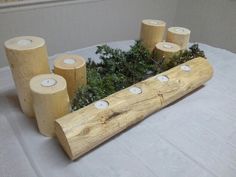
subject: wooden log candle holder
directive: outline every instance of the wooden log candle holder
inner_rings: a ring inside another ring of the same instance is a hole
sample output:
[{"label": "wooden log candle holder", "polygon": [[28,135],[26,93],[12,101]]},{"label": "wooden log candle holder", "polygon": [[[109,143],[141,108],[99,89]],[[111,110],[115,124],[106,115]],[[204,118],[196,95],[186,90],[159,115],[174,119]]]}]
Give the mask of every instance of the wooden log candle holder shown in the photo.
[{"label": "wooden log candle holder", "polygon": [[55,126],[54,121],[58,118],[62,117],[70,112],[70,104],[69,97],[67,91],[67,87],[66,82],[64,78],[58,75],[52,74],[42,74],[34,77],[30,80],[30,86],[31,92],[33,99],[33,105],[39,130],[41,134],[51,137],[55,135]]},{"label": "wooden log candle holder", "polygon": [[140,39],[142,42],[144,47],[146,47],[151,53],[155,48],[155,46],[157,43],[162,41],[164,37],[166,27],[166,23],[164,21],[158,20],[153,20],[145,19],[147,20],[143,20],[141,26]]},{"label": "wooden log candle holder", "polygon": [[179,46],[176,44],[168,42],[158,42],[160,43],[156,44],[154,52],[154,58],[158,60],[159,59],[160,59],[164,58],[167,63],[172,56],[177,55],[180,51],[180,46]]},{"label": "wooden log candle holder", "polygon": [[22,111],[29,117],[34,117],[34,111],[32,105],[32,98],[30,92],[29,83],[31,78],[39,74],[45,74],[50,73],[48,62],[48,56],[46,47],[45,40],[41,38],[32,36],[23,36],[19,37],[13,38],[5,42],[5,49],[8,60],[11,70],[15,84]]},{"label": "wooden log candle holder", "polygon": [[190,35],[191,31],[189,29],[181,27],[171,27],[169,28],[168,28],[166,41],[169,42],[175,43],[176,44],[180,46],[182,51],[183,50],[184,50],[188,48],[189,41],[190,39]]},{"label": "wooden log candle holder", "polygon": [[91,104],[81,109],[56,120],[56,134],[59,141],[72,161],[81,156],[118,133],[135,124],[142,120],[146,117],[180,98],[199,87],[211,78],[213,74],[213,69],[205,58],[197,58],[175,67],[167,71],[143,81],[113,94],[101,100]]},{"label": "wooden log candle holder", "polygon": [[62,55],[58,55],[54,62],[54,73],[64,77],[67,83],[68,93],[71,100],[74,96],[76,92],[76,90],[87,84],[86,69],[86,64],[85,59],[78,55],[68,54],[60,54]]}]

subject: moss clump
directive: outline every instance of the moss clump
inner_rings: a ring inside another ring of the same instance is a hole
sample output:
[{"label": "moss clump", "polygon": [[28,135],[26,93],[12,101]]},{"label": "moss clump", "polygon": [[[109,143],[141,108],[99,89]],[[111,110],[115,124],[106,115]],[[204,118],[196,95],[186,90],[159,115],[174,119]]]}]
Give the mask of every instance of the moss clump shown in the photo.
[{"label": "moss clump", "polygon": [[76,95],[72,103],[72,109],[75,110],[79,109],[93,102],[103,98],[120,90],[130,86],[147,78],[153,76],[157,74],[165,71],[173,67],[190,60],[196,57],[205,57],[204,52],[199,49],[198,44],[195,44],[190,47],[189,50],[184,51],[170,59],[168,63],[164,62],[164,58],[156,60],[152,60],[152,55],[142,45],[140,41],[136,41],[129,51],[123,51],[119,49],[113,49],[106,45],[98,46],[96,53],[100,56],[101,62],[99,63],[95,63],[90,58],[87,64],[87,80],[88,84],[77,91]]}]

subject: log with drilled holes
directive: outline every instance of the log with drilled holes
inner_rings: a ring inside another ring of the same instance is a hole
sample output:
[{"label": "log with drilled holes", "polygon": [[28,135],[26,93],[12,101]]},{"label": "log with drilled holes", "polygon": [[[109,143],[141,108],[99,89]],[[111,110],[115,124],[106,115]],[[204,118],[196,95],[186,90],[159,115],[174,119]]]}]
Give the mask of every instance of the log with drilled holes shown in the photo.
[{"label": "log with drilled holes", "polygon": [[180,98],[199,87],[211,78],[213,74],[213,69],[206,59],[202,58],[197,58],[171,69],[156,76],[150,78],[113,94],[97,102],[91,104],[81,109],[56,120],[56,134],[59,141],[72,161],[81,156],[118,133],[135,124],[142,120],[146,117]]}]

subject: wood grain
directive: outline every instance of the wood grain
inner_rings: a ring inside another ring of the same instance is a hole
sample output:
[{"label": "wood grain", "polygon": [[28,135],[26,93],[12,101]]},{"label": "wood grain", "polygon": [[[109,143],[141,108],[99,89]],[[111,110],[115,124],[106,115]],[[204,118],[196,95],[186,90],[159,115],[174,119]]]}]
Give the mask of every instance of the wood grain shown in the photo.
[{"label": "wood grain", "polygon": [[162,41],[164,36],[166,27],[166,23],[164,21],[156,20],[151,20],[147,19],[142,21],[140,35],[140,39],[145,47],[151,52],[155,49],[155,46],[157,43]]},{"label": "wood grain", "polygon": [[51,137],[55,135],[55,126],[54,121],[58,118],[62,117],[70,112],[70,104],[69,97],[67,91],[67,87],[66,82],[64,78],[58,75],[52,74],[42,74],[34,77],[30,80],[30,86],[31,92],[33,99],[33,105],[39,130],[41,134]]},{"label": "wood grain", "polygon": [[29,83],[31,78],[39,74],[45,74],[50,73],[48,62],[48,57],[46,45],[44,39],[38,37],[30,36],[23,36],[19,37],[13,38],[5,42],[5,49],[8,60],[11,70],[16,87],[18,96],[22,110],[26,115],[30,117],[34,117],[34,113],[32,103],[32,98],[30,92]]},{"label": "wood grain", "polygon": [[67,83],[68,92],[70,99],[73,99],[77,90],[78,89],[87,84],[86,67],[86,63],[84,58],[78,55],[68,54],[60,54],[62,55],[58,55],[54,62],[54,73],[64,77]]},{"label": "wood grain", "polygon": [[[203,84],[212,77],[213,72],[212,68],[206,59],[202,58],[196,58],[180,66],[178,66],[163,73],[136,84],[135,87],[142,88],[142,93],[137,95],[130,92],[129,90],[134,87],[127,88],[105,98],[103,99],[109,103],[108,109],[97,109],[94,103],[90,105],[56,120],[56,134],[62,146],[67,153],[70,159],[74,160],[123,130],[142,120],[146,117],[178,99],[197,88]],[[157,79],[158,76],[167,76],[170,80],[166,82],[162,82]],[[191,71],[183,71],[181,66],[187,66],[191,68]]]},{"label": "wood grain", "polygon": [[168,28],[166,40],[167,42],[171,42],[176,44],[180,46],[182,51],[183,50],[184,50],[188,48],[189,41],[190,39],[190,35],[191,31],[189,29],[181,27],[171,27],[169,28]]},{"label": "wood grain", "polygon": [[156,44],[154,52],[154,57],[156,60],[163,59],[164,57],[164,61],[166,62],[170,61],[168,60],[175,55],[177,55],[180,51],[180,46],[179,46],[176,44],[168,42],[158,42],[160,43]]}]

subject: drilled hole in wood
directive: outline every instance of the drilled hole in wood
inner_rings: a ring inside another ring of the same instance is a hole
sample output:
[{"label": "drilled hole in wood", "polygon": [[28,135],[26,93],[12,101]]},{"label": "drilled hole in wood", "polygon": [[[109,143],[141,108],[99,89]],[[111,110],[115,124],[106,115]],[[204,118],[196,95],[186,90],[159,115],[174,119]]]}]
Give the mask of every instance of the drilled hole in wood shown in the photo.
[{"label": "drilled hole in wood", "polygon": [[165,82],[169,81],[169,80],[168,76],[162,75],[161,76],[157,76],[157,79],[161,82]]},{"label": "drilled hole in wood", "polygon": [[185,71],[186,72],[192,71],[191,70],[190,66],[186,65],[182,65],[181,68],[181,70]]},{"label": "drilled hole in wood", "polygon": [[100,100],[100,101],[95,102],[95,107],[98,109],[104,109],[108,108],[109,104],[108,102],[104,100]]},{"label": "drilled hole in wood", "polygon": [[138,87],[130,87],[129,90],[132,94],[141,94],[142,93],[142,89]]}]

